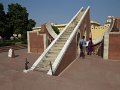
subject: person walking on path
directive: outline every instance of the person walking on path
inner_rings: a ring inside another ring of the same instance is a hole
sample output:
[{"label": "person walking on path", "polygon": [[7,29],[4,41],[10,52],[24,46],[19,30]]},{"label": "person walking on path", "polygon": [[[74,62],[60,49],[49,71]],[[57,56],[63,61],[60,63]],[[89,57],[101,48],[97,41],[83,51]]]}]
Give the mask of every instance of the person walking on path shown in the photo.
[{"label": "person walking on path", "polygon": [[80,57],[85,58],[85,54],[86,46],[85,36],[82,36],[82,39],[80,41]]},{"label": "person walking on path", "polygon": [[93,44],[92,43],[92,39],[90,37],[89,40],[87,50],[87,55],[91,55],[93,50],[92,46]]}]

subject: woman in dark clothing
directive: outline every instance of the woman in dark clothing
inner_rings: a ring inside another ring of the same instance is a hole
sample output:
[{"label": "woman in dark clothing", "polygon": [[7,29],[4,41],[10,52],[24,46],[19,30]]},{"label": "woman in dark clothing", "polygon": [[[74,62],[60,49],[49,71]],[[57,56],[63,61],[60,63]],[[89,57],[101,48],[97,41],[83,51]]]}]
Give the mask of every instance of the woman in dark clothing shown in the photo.
[{"label": "woman in dark clothing", "polygon": [[93,50],[92,45],[92,39],[90,38],[89,40],[87,50],[88,48],[87,52],[88,50],[87,54],[90,55],[91,55]]}]

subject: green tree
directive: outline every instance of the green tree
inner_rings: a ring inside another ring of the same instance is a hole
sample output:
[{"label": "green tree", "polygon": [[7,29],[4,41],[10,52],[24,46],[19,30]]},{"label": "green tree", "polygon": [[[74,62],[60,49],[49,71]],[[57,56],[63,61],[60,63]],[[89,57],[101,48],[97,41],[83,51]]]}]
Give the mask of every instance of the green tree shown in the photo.
[{"label": "green tree", "polygon": [[35,26],[36,22],[34,20],[30,19],[29,18],[27,27],[28,31],[31,31],[34,26]]},{"label": "green tree", "polygon": [[6,18],[5,27],[5,38],[7,39],[11,38],[9,37],[12,36],[14,32],[13,29],[13,23],[11,22],[9,17],[11,16],[8,14],[6,14]]},{"label": "green tree", "polygon": [[[12,4],[8,5],[7,19],[9,23],[7,24],[8,26],[6,27],[10,28],[7,30],[11,30],[8,32],[16,33],[17,34],[21,34],[22,35],[25,40],[26,38],[26,34],[28,30],[32,30],[32,29],[35,25],[36,24],[34,20],[31,19],[29,21],[28,17],[29,13],[28,15],[26,8],[21,6],[20,4],[16,3],[17,4]],[[35,23],[33,25],[31,22],[31,20]]]},{"label": "green tree", "polygon": [[0,3],[0,36],[4,37],[5,31],[5,15],[4,8],[2,3]]}]

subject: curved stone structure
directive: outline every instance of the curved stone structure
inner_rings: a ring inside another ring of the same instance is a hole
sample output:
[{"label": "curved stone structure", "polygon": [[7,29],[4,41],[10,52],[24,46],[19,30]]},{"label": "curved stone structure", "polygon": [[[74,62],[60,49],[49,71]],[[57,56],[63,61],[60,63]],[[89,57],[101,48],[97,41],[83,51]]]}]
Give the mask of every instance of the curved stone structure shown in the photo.
[{"label": "curved stone structure", "polygon": [[110,24],[104,24],[104,26],[101,26],[91,27],[91,30],[93,43],[95,45],[99,43],[103,40],[103,37],[106,32],[110,32],[114,24],[114,21],[111,17],[111,22],[108,23]]},{"label": "curved stone structure", "polygon": [[47,30],[51,36],[55,39],[58,35],[56,34],[52,28],[50,23],[47,23],[46,26]]}]

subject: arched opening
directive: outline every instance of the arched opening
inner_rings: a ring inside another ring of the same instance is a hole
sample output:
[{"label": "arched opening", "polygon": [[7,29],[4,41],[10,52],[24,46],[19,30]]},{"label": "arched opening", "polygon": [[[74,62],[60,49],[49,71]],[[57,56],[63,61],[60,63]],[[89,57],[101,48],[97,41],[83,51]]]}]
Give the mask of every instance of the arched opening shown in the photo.
[{"label": "arched opening", "polygon": [[81,35],[79,31],[76,36],[77,48],[77,55],[81,54],[80,53],[79,43],[80,41]]},{"label": "arched opening", "polygon": [[77,40],[77,46],[79,44],[80,36],[80,32],[78,32],[77,35],[76,42]]}]

